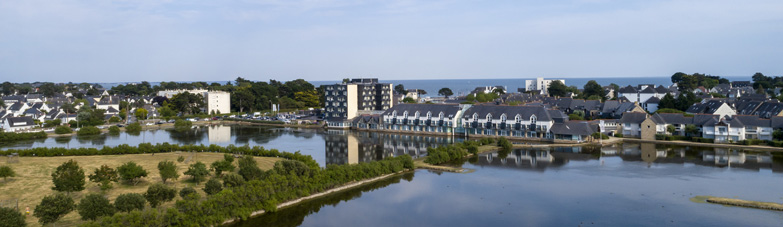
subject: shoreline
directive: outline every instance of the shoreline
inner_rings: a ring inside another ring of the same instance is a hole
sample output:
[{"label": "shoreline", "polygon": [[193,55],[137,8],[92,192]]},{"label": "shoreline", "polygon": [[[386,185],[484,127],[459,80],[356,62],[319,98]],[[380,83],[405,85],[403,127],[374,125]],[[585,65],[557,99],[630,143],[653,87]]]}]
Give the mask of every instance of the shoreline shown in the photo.
[{"label": "shoreline", "polygon": [[[339,192],[350,189],[369,183],[381,180],[404,173],[410,171],[415,171],[415,167],[413,170],[405,170],[395,173],[380,176],[373,178],[363,180],[354,182],[311,195],[282,203],[277,206],[278,210],[286,207],[294,205],[307,200]],[[241,220],[240,218],[232,218],[221,223],[222,227],[223,226],[237,222]],[[249,218],[255,217],[263,214],[267,211],[263,210],[259,210],[251,213],[248,217]]]},{"label": "shoreline", "polygon": [[739,207],[759,209],[777,211],[783,211],[783,204],[771,202],[765,202],[736,199],[720,197],[714,197],[708,196],[706,202],[714,204],[718,204],[728,206],[734,206]]}]

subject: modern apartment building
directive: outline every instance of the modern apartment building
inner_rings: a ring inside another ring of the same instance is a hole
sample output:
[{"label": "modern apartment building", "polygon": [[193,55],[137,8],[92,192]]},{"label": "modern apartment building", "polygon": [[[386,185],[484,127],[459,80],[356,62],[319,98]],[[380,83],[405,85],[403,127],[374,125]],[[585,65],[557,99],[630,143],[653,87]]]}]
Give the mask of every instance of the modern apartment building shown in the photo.
[{"label": "modern apartment building", "polygon": [[393,85],[390,83],[379,83],[377,78],[363,78],[361,79],[353,79],[347,83],[343,83],[330,85],[325,85],[325,117],[329,127],[349,127],[351,119],[362,114],[379,114],[388,109],[394,106],[393,100]]},{"label": "modern apartment building", "polygon": [[[525,87],[526,91],[537,91],[541,92],[538,94],[548,94],[548,88],[551,83],[557,80],[546,80],[543,78],[539,77],[534,80],[525,80]],[[559,79],[556,81],[560,81],[564,84],[565,84],[565,80]]]}]

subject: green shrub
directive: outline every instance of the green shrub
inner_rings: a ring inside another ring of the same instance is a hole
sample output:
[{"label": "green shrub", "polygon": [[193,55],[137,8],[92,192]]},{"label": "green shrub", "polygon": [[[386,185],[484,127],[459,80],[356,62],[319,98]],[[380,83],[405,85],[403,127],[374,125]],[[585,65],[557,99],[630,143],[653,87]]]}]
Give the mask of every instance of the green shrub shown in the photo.
[{"label": "green shrub", "polygon": [[126,132],[131,133],[138,133],[141,131],[142,127],[139,122],[133,122],[135,123],[128,124],[126,127]]},{"label": "green shrub", "polygon": [[7,227],[26,226],[25,217],[18,211],[12,208],[4,207],[0,207],[0,220],[2,220],[2,222],[0,222],[0,226]]},{"label": "green shrub", "polygon": [[22,140],[37,139],[47,138],[47,135],[44,131],[32,133],[23,133],[5,132],[1,130],[0,131],[0,144],[5,143],[18,141]]},{"label": "green shrub", "polygon": [[121,119],[120,118],[116,116],[113,116],[109,118],[108,122],[111,123],[117,123],[121,121]]},{"label": "green shrub", "polygon": [[98,194],[89,194],[81,199],[77,207],[78,212],[81,216],[83,220],[95,220],[99,217],[104,216],[111,216],[116,212],[115,207],[111,204],[109,200],[102,195]]},{"label": "green shrub", "polygon": [[209,195],[215,194],[223,190],[222,185],[217,179],[213,178],[212,178],[205,183],[205,187],[203,190]]},{"label": "green shrub", "polygon": [[196,190],[192,187],[186,187],[179,191],[179,193],[180,197],[184,199],[187,198],[188,195],[193,194],[198,194]]},{"label": "green shrub", "polygon": [[76,133],[80,136],[93,135],[97,135],[101,133],[101,130],[94,126],[87,126],[80,128],[78,132]]},{"label": "green shrub", "polygon": [[513,144],[507,139],[504,137],[500,137],[497,142],[497,145],[501,147],[501,148],[505,150],[509,150],[513,148]]},{"label": "green shrub", "polygon": [[109,130],[109,134],[114,135],[118,135],[120,132],[120,128],[118,126],[114,125],[115,126],[111,126],[107,129]]},{"label": "green shrub", "polygon": [[246,181],[245,180],[241,175],[234,173],[227,173],[223,178],[223,184],[225,188],[235,187],[243,185]]},{"label": "green shrub", "polygon": [[165,202],[173,200],[177,193],[175,189],[160,183],[152,184],[145,193],[144,196],[149,203],[154,208]]},{"label": "green shrub", "polygon": [[55,128],[55,133],[58,134],[65,134],[72,133],[72,129],[70,127],[66,126],[59,126]]},{"label": "green shrub", "polygon": [[183,120],[176,120],[174,124],[174,127],[176,131],[185,131],[189,130],[192,126],[192,122],[191,121]]},{"label": "green shrub", "polygon": [[624,136],[624,135],[620,133],[616,133],[615,136],[615,137],[619,138],[623,138]]},{"label": "green shrub", "polygon": [[146,199],[142,194],[134,193],[125,193],[127,194],[122,194],[118,196],[115,200],[114,205],[117,211],[122,212],[130,212],[134,210],[143,210],[146,204]]}]

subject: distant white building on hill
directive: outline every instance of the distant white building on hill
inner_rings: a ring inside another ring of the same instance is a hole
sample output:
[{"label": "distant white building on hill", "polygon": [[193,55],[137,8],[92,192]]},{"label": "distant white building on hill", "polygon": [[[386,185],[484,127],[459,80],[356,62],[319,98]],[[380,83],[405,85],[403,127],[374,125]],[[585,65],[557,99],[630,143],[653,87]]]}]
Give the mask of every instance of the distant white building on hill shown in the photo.
[{"label": "distant white building on hill", "polygon": [[222,91],[195,90],[165,90],[163,91],[159,91],[157,95],[162,96],[167,98],[171,98],[175,95],[180,93],[187,92],[195,94],[200,94],[204,99],[206,107],[206,112],[210,114],[215,113],[215,114],[230,113],[230,93]]},{"label": "distant white building on hill", "polygon": [[547,91],[550,84],[554,81],[559,81],[563,83],[565,86],[565,80],[560,79],[550,80],[545,80],[544,78],[540,77],[533,80],[525,80],[525,91],[539,91],[539,94],[547,94],[548,96],[548,91]]}]

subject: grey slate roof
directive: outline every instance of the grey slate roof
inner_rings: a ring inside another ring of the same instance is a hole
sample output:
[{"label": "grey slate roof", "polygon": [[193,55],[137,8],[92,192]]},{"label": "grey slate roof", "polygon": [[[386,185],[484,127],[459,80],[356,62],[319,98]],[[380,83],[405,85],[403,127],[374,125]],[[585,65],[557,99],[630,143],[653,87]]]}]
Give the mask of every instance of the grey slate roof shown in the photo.
[{"label": "grey slate roof", "polygon": [[708,122],[717,122],[718,118],[718,116],[709,114],[695,114],[693,118],[693,124],[696,125],[704,125]]},{"label": "grey slate roof", "polygon": [[686,117],[682,114],[676,113],[655,113],[654,117],[661,120],[663,122],[657,122],[655,123],[676,124],[692,124],[693,122],[693,117]]},{"label": "grey slate roof", "polygon": [[481,118],[486,118],[487,114],[491,114],[492,119],[500,119],[501,115],[506,114],[507,119],[514,119],[518,114],[523,119],[528,119],[535,114],[537,121],[551,121],[553,120],[548,111],[544,108],[540,106],[506,106],[484,105],[475,105],[470,108],[466,110],[465,114],[463,115],[465,119],[470,119],[475,113]]},{"label": "grey slate roof", "polygon": [[647,118],[647,114],[646,113],[632,112],[625,112],[627,113],[623,113],[622,117],[619,122],[622,123],[640,124],[641,123]]},{"label": "grey slate roof", "polygon": [[34,125],[34,122],[32,118],[28,116],[25,116],[21,117],[12,117],[6,118],[6,121],[9,123],[10,127],[16,127],[23,126]]},{"label": "grey slate roof", "polygon": [[773,116],[777,116],[782,110],[783,112],[783,103],[775,102],[765,102],[759,105],[759,107],[750,115],[755,115],[764,118],[769,118]]},{"label": "grey slate roof", "polygon": [[648,99],[647,100],[645,103],[652,103],[656,104],[660,102],[660,99],[656,97],[652,97]]},{"label": "grey slate roof", "polygon": [[19,102],[18,102],[8,107],[8,110],[15,111],[19,111],[24,105],[23,103]]},{"label": "grey slate roof", "polygon": [[405,111],[407,111],[409,117],[415,116],[416,111],[419,111],[420,117],[426,116],[427,112],[431,112],[433,118],[437,117],[442,111],[445,117],[450,118],[455,116],[460,109],[459,105],[451,104],[398,104],[387,110],[383,114],[384,117],[391,117],[392,113],[396,112],[397,116],[402,117]]},{"label": "grey slate roof", "polygon": [[653,86],[649,86],[647,87],[638,93],[652,94],[656,93],[656,91]]},{"label": "grey slate roof", "polygon": [[42,114],[42,112],[40,110],[31,108],[23,112],[23,114]]},{"label": "grey slate roof", "polygon": [[695,103],[684,112],[691,113],[700,113],[713,114],[719,107],[725,103],[725,102],[718,100],[712,100],[702,103]]},{"label": "grey slate roof", "polygon": [[619,105],[620,104],[619,101],[607,100],[608,101],[604,102],[601,108],[601,112],[605,113],[609,113],[614,111]]},{"label": "grey slate roof", "polygon": [[637,89],[629,85],[628,86],[621,88],[617,91],[620,93],[637,93]]},{"label": "grey slate roof", "polygon": [[595,132],[590,126],[588,122],[584,121],[568,121],[570,122],[558,123],[553,124],[550,130],[551,133],[563,135],[579,135],[581,136],[590,135]]},{"label": "grey slate roof", "polygon": [[771,125],[771,120],[769,119],[765,119],[757,117],[759,116],[741,115],[736,115],[731,118],[741,121],[745,126],[766,127],[770,127]]},{"label": "grey slate roof", "polygon": [[661,85],[660,85],[654,89],[658,93],[662,94],[669,93],[670,91],[669,89]]}]

